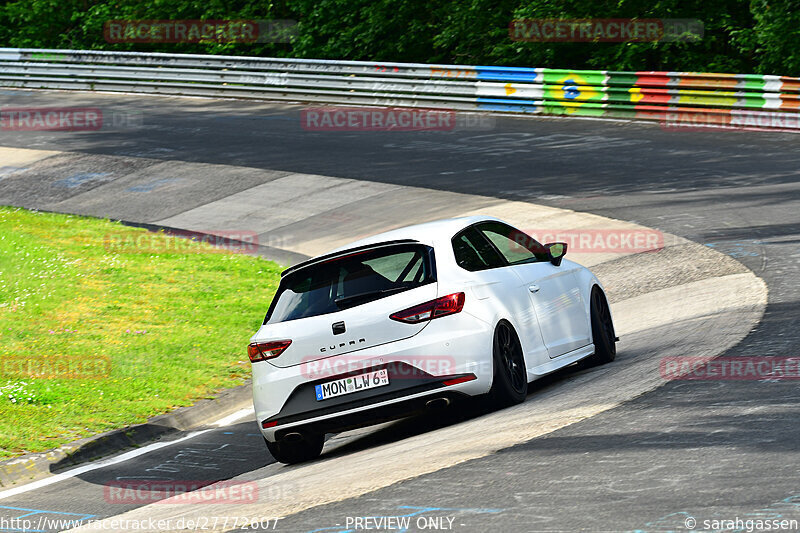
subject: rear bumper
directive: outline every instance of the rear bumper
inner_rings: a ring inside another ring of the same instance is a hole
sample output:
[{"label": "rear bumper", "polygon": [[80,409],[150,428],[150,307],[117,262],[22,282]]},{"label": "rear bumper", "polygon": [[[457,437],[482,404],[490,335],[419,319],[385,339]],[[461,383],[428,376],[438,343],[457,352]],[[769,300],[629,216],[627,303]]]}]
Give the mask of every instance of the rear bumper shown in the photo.
[{"label": "rear bumper", "polygon": [[274,439],[279,439],[289,433],[318,433],[322,434],[339,432],[355,428],[396,419],[422,412],[427,409],[427,403],[434,399],[445,399],[453,403],[470,395],[441,385],[435,389],[431,389],[421,393],[406,395],[384,401],[375,401],[359,405],[343,405],[341,409],[321,416],[316,416],[312,414],[305,418],[297,419],[290,423],[283,423],[279,416],[273,420],[278,423],[274,428]]},{"label": "rear bumper", "polygon": [[[416,336],[383,345],[281,369],[266,361],[253,364],[253,393],[255,410],[260,429],[267,440],[273,441],[287,433],[304,431],[333,432],[401,417],[421,409],[430,398],[444,397],[454,401],[463,396],[476,396],[490,391],[492,377],[492,331],[490,326],[466,313],[435,320]],[[320,401],[315,398],[314,385],[379,368],[389,368],[389,385]],[[475,379],[449,384],[447,380],[472,375]]]}]

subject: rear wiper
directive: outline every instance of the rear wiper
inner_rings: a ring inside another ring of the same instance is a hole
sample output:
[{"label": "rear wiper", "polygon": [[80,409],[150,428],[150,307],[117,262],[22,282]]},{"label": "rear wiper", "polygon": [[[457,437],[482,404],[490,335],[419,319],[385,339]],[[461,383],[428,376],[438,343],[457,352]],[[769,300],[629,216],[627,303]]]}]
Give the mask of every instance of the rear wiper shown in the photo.
[{"label": "rear wiper", "polygon": [[334,300],[334,302],[339,309],[342,309],[352,304],[362,300],[367,300],[371,298],[409,289],[411,287],[403,286],[396,287],[362,293],[345,297],[341,297]]}]

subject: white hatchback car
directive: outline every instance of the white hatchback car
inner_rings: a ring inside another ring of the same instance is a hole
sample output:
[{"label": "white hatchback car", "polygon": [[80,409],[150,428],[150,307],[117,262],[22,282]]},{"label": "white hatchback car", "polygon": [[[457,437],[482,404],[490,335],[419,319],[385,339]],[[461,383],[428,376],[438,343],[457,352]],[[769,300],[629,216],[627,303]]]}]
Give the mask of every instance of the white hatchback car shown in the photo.
[{"label": "white hatchback car", "polygon": [[247,348],[252,365],[254,403],[257,420],[270,452],[279,462],[297,463],[320,455],[325,434],[406,416],[422,409],[445,406],[461,397],[483,395],[500,406],[524,401],[530,381],[588,357],[600,364],[614,360],[616,336],[603,286],[588,269],[563,258],[568,248],[565,243],[540,244],[528,235],[493,217],[477,216],[431,222],[372,236],[286,269],[262,325]]}]

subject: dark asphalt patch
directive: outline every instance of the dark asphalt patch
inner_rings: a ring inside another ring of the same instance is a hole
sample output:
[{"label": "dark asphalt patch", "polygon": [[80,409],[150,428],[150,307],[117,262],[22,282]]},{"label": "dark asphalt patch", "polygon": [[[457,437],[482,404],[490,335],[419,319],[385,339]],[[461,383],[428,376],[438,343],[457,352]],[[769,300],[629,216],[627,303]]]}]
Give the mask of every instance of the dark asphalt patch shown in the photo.
[{"label": "dark asphalt patch", "polygon": [[[249,419],[226,427],[214,429],[196,437],[161,448],[127,461],[91,471],[37,490],[0,500],[0,522],[27,514],[14,508],[32,509],[46,512],[58,519],[70,519],[69,513],[95,520],[113,516],[152,503],[159,498],[164,489],[181,491],[181,487],[193,483],[197,486],[224,480],[261,468],[273,462],[254,420]],[[139,495],[130,496],[116,488],[148,489]],[[197,505],[207,504],[197,498]],[[51,528],[45,531],[57,531]]]},{"label": "dark asphalt patch", "polygon": [[0,180],[0,205],[9,205],[50,210],[57,204],[69,198],[75,197],[114,181],[137,171],[153,165],[156,161],[132,158],[117,158],[113,160],[100,156],[76,153],[65,153],[52,156],[27,166],[26,170],[12,173]]}]

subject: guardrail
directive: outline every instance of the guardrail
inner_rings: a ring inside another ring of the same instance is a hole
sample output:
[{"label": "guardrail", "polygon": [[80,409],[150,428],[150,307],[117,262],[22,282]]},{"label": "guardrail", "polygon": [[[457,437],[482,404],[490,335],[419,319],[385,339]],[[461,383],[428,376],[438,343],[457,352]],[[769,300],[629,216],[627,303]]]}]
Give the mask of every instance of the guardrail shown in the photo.
[{"label": "guardrail", "polygon": [[394,63],[104,51],[0,48],[0,87],[109,91],[172,95],[249,98],[291,101],[386,106],[403,106],[465,110],[658,120],[677,125],[706,124],[725,126],[800,130],[800,78],[767,75],[640,71],[634,72],[481,66]]}]

